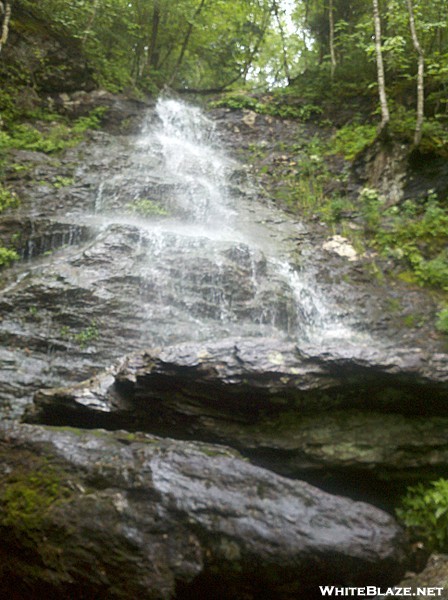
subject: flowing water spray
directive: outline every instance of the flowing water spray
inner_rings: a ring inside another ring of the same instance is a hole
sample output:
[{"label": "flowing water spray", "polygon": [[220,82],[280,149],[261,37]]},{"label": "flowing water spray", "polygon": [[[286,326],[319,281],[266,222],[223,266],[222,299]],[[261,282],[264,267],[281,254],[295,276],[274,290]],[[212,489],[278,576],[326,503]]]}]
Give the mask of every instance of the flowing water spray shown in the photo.
[{"label": "flowing water spray", "polygon": [[[1,309],[0,335],[4,345],[0,350],[0,374],[5,382],[0,413],[20,415],[36,389],[66,385],[88,378],[127,353],[145,348],[192,341],[208,342],[225,338],[256,337],[286,338],[294,340],[305,351],[340,346],[353,355],[366,343],[348,326],[343,307],[323,293],[303,252],[307,237],[303,227],[261,197],[242,166],[227,155],[213,123],[198,109],[173,100],[162,99],[148,114],[141,136],[109,136],[88,147],[89,158],[76,174],[77,186],[63,193],[71,202],[71,211],[58,196],[48,206],[41,206],[41,217],[30,220],[28,245],[24,246],[24,260],[9,272],[10,280],[0,294]],[[94,185],[95,195],[89,193],[89,185]]]},{"label": "flowing water spray", "polygon": [[[214,124],[199,108],[186,105],[173,99],[160,99],[156,108],[156,118],[149,118],[135,147],[130,149],[127,169],[100,185],[96,207],[106,214],[110,211],[122,211],[123,207],[152,207],[154,215],[127,217],[129,223],[137,223],[140,230],[140,244],[145,254],[145,261],[139,268],[146,293],[149,289],[158,290],[154,298],[159,306],[172,308],[172,318],[170,340],[186,337],[217,337],[225,335],[287,335],[300,341],[348,337],[353,334],[337,317],[337,308],[328,306],[309,271],[291,265],[291,255],[296,248],[290,240],[303,230],[299,224],[288,221],[280,212],[257,199],[257,193],[246,177],[239,184],[235,184],[235,174],[242,168],[223,152]],[[181,336],[176,335],[176,319],[190,323],[191,332],[180,326]],[[154,323],[158,316],[153,307],[148,322]]]}]

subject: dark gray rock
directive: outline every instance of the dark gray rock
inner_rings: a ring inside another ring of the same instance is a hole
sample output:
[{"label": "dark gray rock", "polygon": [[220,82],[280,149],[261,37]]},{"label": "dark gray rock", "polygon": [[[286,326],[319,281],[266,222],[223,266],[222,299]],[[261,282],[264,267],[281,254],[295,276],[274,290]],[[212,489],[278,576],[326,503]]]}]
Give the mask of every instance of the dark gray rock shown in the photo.
[{"label": "dark gray rock", "polygon": [[2,568],[0,582],[4,594],[16,598],[34,597],[65,598],[90,598],[95,597],[131,599],[207,598],[240,599],[314,597],[318,586],[326,583],[346,585],[385,584],[397,581],[405,565],[402,531],[388,514],[365,504],[330,495],[302,482],[287,480],[242,461],[235,452],[220,447],[117,432],[62,430],[32,426],[2,425],[0,431],[1,468],[0,516]]},{"label": "dark gray rock", "polygon": [[346,358],[337,354],[311,355],[300,351],[294,344],[264,339],[232,339],[213,344],[183,344],[162,350],[131,355],[109,371],[76,387],[41,391],[35,397],[35,404],[26,417],[33,422],[147,431],[159,434],[224,443],[237,448],[255,462],[287,476],[302,477],[306,474],[351,474],[361,480],[351,486],[354,492],[369,479],[408,482],[445,473],[448,459],[446,388],[446,356],[423,357],[420,353],[378,357],[373,351],[365,351],[364,356]]},{"label": "dark gray rock", "polygon": [[57,110],[73,119],[89,115],[93,110],[102,109],[104,111],[101,116],[101,124],[103,128],[112,133],[125,133],[137,132],[141,127],[142,116],[145,108],[155,103],[148,100],[144,101],[140,99],[110,93],[105,90],[97,89],[89,92],[83,90],[67,93],[58,94],[52,98],[52,102]]},{"label": "dark gray rock", "polygon": [[417,588],[437,587],[441,589],[437,591],[433,590],[434,596],[440,598],[440,600],[448,600],[448,555],[434,554],[429,559],[424,569],[419,573],[408,573],[404,579],[400,582],[399,587],[411,588],[411,595],[417,594]]}]

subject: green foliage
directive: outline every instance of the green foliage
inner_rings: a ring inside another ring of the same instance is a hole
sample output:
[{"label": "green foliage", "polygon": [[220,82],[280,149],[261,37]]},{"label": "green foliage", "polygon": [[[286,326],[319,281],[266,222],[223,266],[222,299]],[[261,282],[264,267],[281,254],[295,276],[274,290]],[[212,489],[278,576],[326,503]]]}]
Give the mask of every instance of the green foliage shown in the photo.
[{"label": "green foliage", "polygon": [[[80,143],[84,137],[85,132],[90,129],[96,129],[100,126],[101,118],[107,109],[100,107],[95,109],[87,116],[78,118],[73,124],[61,121],[59,116],[55,116],[51,113],[47,113],[47,120],[42,117],[46,114],[39,110],[39,128],[28,123],[21,123],[14,120],[9,120],[8,129],[0,132],[0,150],[7,151],[13,149],[19,149],[43,152],[47,154],[53,154]],[[1,190],[0,192],[0,203],[1,201]]]},{"label": "green foliage", "polygon": [[[13,208],[17,207],[19,203],[19,199],[15,193],[11,191],[0,183],[0,213],[5,210],[9,208]],[[0,268],[8,266],[13,262],[19,259],[19,256],[15,250],[0,246]]]},{"label": "green foliage", "polygon": [[256,112],[262,112],[264,105],[255,98],[249,95],[238,93],[231,93],[218,100],[210,103],[210,108],[218,108],[222,107],[229,108],[235,110],[248,109],[252,110]]},{"label": "green foliage", "polygon": [[401,501],[401,505],[397,510],[397,515],[406,527],[410,528],[416,537],[424,541],[431,551],[448,552],[448,480],[442,478],[427,485],[420,484],[409,488],[407,493]]},{"label": "green foliage", "polygon": [[89,344],[98,340],[100,335],[98,326],[94,321],[80,331],[76,333],[69,327],[65,325],[61,327],[60,332],[60,336],[65,339],[69,340],[77,344],[81,349],[85,349]]},{"label": "green foliage", "polygon": [[99,129],[103,116],[107,113],[108,109],[107,107],[97,107],[90,112],[87,116],[80,117],[77,119],[72,127],[72,131],[77,134],[81,134],[89,130]]},{"label": "green foliage", "polygon": [[320,106],[309,103],[305,104],[298,102],[288,101],[288,97],[281,94],[258,98],[247,94],[234,92],[226,95],[220,99],[209,104],[211,108],[225,107],[235,110],[249,109],[259,114],[264,114],[278,117],[286,119],[293,119],[306,121],[321,114],[323,109]]},{"label": "green foliage", "polygon": [[81,141],[80,136],[73,136],[70,127],[64,124],[55,124],[45,131],[41,131],[30,125],[26,124],[18,124],[8,134],[4,132],[2,137],[0,137],[0,149],[21,149],[26,150],[39,151],[50,154],[75,145]]},{"label": "green foliage", "polygon": [[93,323],[82,330],[78,333],[74,335],[74,340],[79,344],[82,349],[86,348],[90,343],[95,341],[99,339],[99,330],[97,324]]},{"label": "green foliage", "polygon": [[448,335],[448,307],[443,309],[438,313],[437,317],[436,326],[437,330],[443,333]]},{"label": "green foliage", "polygon": [[132,203],[128,205],[130,212],[140,215],[144,217],[157,216],[165,216],[170,215],[168,211],[157,203],[150,199],[144,198],[136,200]]},{"label": "green foliage", "polygon": [[346,160],[352,160],[366,147],[372,144],[376,137],[378,128],[374,125],[364,124],[360,124],[356,123],[348,123],[337,131],[332,140],[331,151],[332,154],[342,154]]},{"label": "green foliage", "polygon": [[364,220],[365,227],[367,231],[375,231],[379,226],[381,222],[381,208],[385,201],[385,199],[374,189],[366,187],[361,190],[359,197],[359,202],[361,210],[361,214]]},{"label": "green foliage", "polygon": [[53,186],[57,189],[58,189],[72,185],[74,181],[73,177],[56,176],[55,181],[54,179]]},{"label": "green foliage", "polygon": [[18,206],[19,202],[18,197],[16,193],[10,190],[0,183],[0,213],[8,208],[14,208]]},{"label": "green foliage", "polygon": [[19,255],[18,254],[15,250],[0,246],[0,267],[8,266],[13,262],[19,259]]},{"label": "green foliage", "polygon": [[437,200],[433,193],[424,204],[408,202],[403,204],[402,209],[388,214],[391,220],[387,229],[379,229],[375,235],[375,243],[384,256],[388,256],[402,262],[411,269],[416,281],[421,284],[448,290],[448,252],[446,248],[446,241],[448,234],[448,213]]}]

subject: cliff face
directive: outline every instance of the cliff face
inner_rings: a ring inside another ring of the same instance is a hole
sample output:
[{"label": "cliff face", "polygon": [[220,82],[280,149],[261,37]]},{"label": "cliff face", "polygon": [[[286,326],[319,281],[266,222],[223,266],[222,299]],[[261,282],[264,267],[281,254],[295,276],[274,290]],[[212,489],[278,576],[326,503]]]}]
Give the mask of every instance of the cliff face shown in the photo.
[{"label": "cliff face", "polygon": [[[364,235],[363,215],[356,203],[363,187],[375,185],[393,207],[434,191],[446,193],[446,167],[401,147],[373,146],[353,163],[333,155],[326,163],[317,149],[319,140],[330,137],[325,126],[221,109],[212,112],[223,143],[247,162],[227,169],[230,193],[238,195],[239,221],[265,232],[269,246],[285,244],[294,258],[289,275],[300,275],[308,268],[319,286],[298,293],[304,308],[291,318],[294,297],[276,263],[241,242],[188,235],[185,243],[182,229],[170,231],[166,242],[157,235],[170,206],[177,166],[174,160],[167,179],[154,142],[142,146],[133,134],[147,106],[96,89],[79,41],[68,38],[17,2],[14,6],[14,24],[0,64],[7,99],[44,135],[50,125],[32,118],[34,107],[51,107],[70,121],[101,107],[107,130],[90,132],[81,144],[58,152],[15,148],[3,168],[5,185],[21,198],[18,213],[10,209],[0,217],[1,244],[14,245],[22,260],[16,268],[4,270],[0,298],[0,408],[7,422],[0,430],[0,525],[1,587],[13,598],[106,598],[269,600],[314,599],[319,584],[378,585],[395,583],[405,570],[407,550],[401,528],[381,507],[390,510],[406,484],[447,474],[447,390],[445,340],[433,327],[440,297],[393,277],[376,278],[377,271],[395,266],[372,250],[360,249],[322,218],[322,210],[301,211],[305,180],[316,197],[337,191],[355,205],[330,208],[345,220],[346,229]],[[318,288],[361,335],[373,335],[362,348],[343,337],[298,344],[267,335],[279,327],[288,336],[306,312]],[[243,321],[267,327],[241,340]],[[133,352],[118,367],[110,368],[117,358]],[[19,423],[25,412],[32,425]],[[294,215],[276,211],[280,204]]]}]

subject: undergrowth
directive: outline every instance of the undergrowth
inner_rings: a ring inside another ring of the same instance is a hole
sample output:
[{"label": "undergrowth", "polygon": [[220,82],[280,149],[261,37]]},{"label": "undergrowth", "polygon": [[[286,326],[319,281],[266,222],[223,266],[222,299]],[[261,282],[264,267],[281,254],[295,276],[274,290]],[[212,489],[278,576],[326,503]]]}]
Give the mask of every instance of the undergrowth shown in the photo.
[{"label": "undergrowth", "polygon": [[[279,143],[269,146],[260,144],[249,147],[252,159],[259,164],[260,176],[269,175],[267,183],[273,196],[282,204],[305,218],[322,221],[328,224],[330,231],[347,237],[360,255],[368,254],[374,272],[371,274],[383,282],[385,273],[410,284],[434,290],[434,297],[442,306],[437,318],[436,328],[442,333],[448,334],[448,310],[442,307],[448,291],[448,249],[445,244],[448,237],[448,212],[444,198],[440,198],[431,190],[421,197],[391,205],[384,196],[372,187],[363,187],[356,197],[351,189],[348,193],[350,163],[363,149],[370,146],[376,138],[376,126],[368,123],[361,123],[359,116],[355,116],[353,121],[332,133],[330,127],[326,127],[324,136],[320,131],[311,138],[295,143],[291,140],[285,148]],[[269,151],[273,155],[269,165]]]},{"label": "undergrowth", "polygon": [[448,552],[448,480],[442,478],[427,485],[420,484],[409,488],[407,493],[403,498],[400,506],[397,510],[397,516],[411,532],[412,536],[424,542],[430,551]]},{"label": "undergrowth", "polygon": [[289,119],[308,120],[314,117],[321,115],[323,111],[321,107],[313,103],[290,103],[286,102],[283,96],[275,94],[258,98],[243,93],[233,92],[216,101],[210,103],[210,108],[218,108],[223,107],[237,110],[241,109],[251,110],[257,113]]},{"label": "undergrowth", "polygon": [[[0,213],[9,208],[14,208],[18,206],[19,202],[18,196],[12,191],[0,183]],[[9,266],[13,262],[19,258],[19,256],[15,250],[0,245],[0,267]]]},{"label": "undergrowth", "polygon": [[36,151],[52,154],[74,146],[80,143],[84,137],[85,132],[90,129],[99,128],[101,117],[104,113],[104,108],[100,107],[91,112],[89,116],[80,117],[72,123],[63,120],[59,115],[48,113],[44,117],[40,112],[39,127],[26,123],[10,121],[4,130],[0,132],[0,150],[6,151],[14,149]]}]

